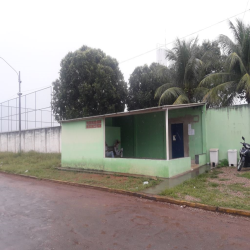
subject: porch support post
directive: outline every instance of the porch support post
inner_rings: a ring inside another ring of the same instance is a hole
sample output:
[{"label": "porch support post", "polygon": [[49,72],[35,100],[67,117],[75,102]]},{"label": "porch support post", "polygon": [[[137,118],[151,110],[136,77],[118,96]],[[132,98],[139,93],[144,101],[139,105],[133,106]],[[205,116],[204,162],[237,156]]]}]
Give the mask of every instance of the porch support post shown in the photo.
[{"label": "porch support post", "polygon": [[104,140],[103,145],[104,143],[103,155],[104,159],[106,157],[105,153],[106,149],[106,141],[105,126],[105,116],[103,119],[103,124],[102,122],[103,126],[103,136]]},{"label": "porch support post", "polygon": [[169,135],[168,120],[168,109],[166,109],[165,112],[165,117],[166,131],[166,157],[168,161],[169,159]]}]

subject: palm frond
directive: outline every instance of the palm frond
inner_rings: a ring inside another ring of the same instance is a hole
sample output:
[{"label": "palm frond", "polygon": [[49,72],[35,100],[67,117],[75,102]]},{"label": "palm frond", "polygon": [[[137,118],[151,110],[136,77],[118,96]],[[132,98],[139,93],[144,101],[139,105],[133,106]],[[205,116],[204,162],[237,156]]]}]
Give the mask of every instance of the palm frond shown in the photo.
[{"label": "palm frond", "polygon": [[167,78],[167,82],[171,77],[171,75],[170,71],[167,66],[162,65],[158,64],[160,65],[157,65],[156,71],[158,76],[164,78],[166,80]]},{"label": "palm frond", "polygon": [[184,81],[186,86],[190,86],[191,81],[197,79],[202,66],[203,66],[203,62],[199,59],[194,57],[191,57],[188,62],[185,68],[185,70]]},{"label": "palm frond", "polygon": [[173,84],[171,83],[166,83],[157,88],[154,96],[155,99],[158,98],[156,99],[160,98],[165,91],[173,86]]},{"label": "palm frond", "polygon": [[202,102],[206,102],[207,103],[210,97],[212,90],[211,90],[207,91],[207,92],[203,98]]},{"label": "palm frond", "polygon": [[233,52],[234,53],[231,53],[228,57],[226,61],[226,66],[228,67],[228,71],[230,72],[235,71],[237,71],[236,66],[237,65],[239,65],[240,71],[241,74],[245,74],[247,71],[242,60],[237,53]]},{"label": "palm frond", "polygon": [[170,50],[166,50],[166,58],[171,61],[176,61],[177,59],[177,57],[174,51]]},{"label": "palm frond", "polygon": [[231,96],[231,93],[236,93],[234,90],[236,89],[236,85],[237,85],[235,81],[228,81],[230,82],[225,82],[213,88],[204,96],[203,101],[217,104],[219,106],[225,105],[225,100],[228,99],[228,96]]},{"label": "palm frond", "polygon": [[218,39],[218,41],[225,54],[229,55],[230,54],[234,52],[238,52],[238,49],[236,45],[228,36],[224,35],[220,35]]},{"label": "palm frond", "polygon": [[240,43],[241,47],[243,42],[245,31],[245,27],[243,22],[238,19],[236,19],[236,26],[234,26],[234,25],[230,20],[229,23],[229,27],[232,31],[235,38],[239,45]]},{"label": "palm frond", "polygon": [[191,55],[195,56],[197,51],[198,36],[195,38],[190,40],[190,47]]},{"label": "palm frond", "polygon": [[179,96],[175,101],[173,104],[174,105],[180,104],[184,104],[189,103],[189,101],[188,97],[184,94],[180,95]]},{"label": "palm frond", "polygon": [[162,103],[170,104],[174,103],[175,100],[181,95],[185,95],[184,91],[182,91],[184,90],[178,87],[172,87],[170,88],[169,88],[163,92],[159,100],[159,105],[164,104]]},{"label": "palm frond", "polygon": [[222,73],[215,73],[208,75],[200,82],[198,86],[201,87],[209,86],[210,88],[218,85],[222,83],[223,82],[228,81],[228,79],[232,78],[235,76],[231,73],[224,73],[220,72]]},{"label": "palm frond", "polygon": [[201,101],[199,100],[203,100],[204,96],[206,96],[206,94],[211,90],[208,88],[203,87],[199,87],[195,89],[194,95],[195,99]]},{"label": "palm frond", "polygon": [[250,76],[247,72],[240,80],[237,87],[237,90],[240,91],[244,90],[248,93],[250,93]]},{"label": "palm frond", "polygon": [[247,26],[246,29],[245,34],[241,48],[242,48],[240,56],[241,56],[242,60],[243,61],[245,66],[248,71],[249,74],[250,72],[250,26]]}]

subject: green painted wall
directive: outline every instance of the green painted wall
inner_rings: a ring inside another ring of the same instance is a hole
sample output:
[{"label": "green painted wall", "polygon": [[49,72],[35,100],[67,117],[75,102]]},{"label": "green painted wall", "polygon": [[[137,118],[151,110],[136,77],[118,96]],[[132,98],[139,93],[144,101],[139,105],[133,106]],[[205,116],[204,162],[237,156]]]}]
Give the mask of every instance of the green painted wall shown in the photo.
[{"label": "green painted wall", "polygon": [[199,155],[199,166],[201,166],[206,165],[207,161],[207,155],[206,154],[203,154]]},{"label": "green painted wall", "polygon": [[107,118],[106,121],[107,123],[107,120],[112,120],[113,127],[114,126],[120,127],[121,131],[121,147],[123,147],[124,151],[123,153],[124,157],[131,158],[135,157],[134,156],[134,116],[126,116],[122,117],[112,118]]},{"label": "green painted wall", "polygon": [[102,127],[98,128],[86,129],[86,121],[81,121],[65,123],[62,123],[61,145],[62,157],[62,164],[68,164],[73,165],[76,167],[81,167],[87,165],[94,164],[95,167],[101,169],[103,164],[99,161],[103,159],[104,153],[104,136],[103,119],[102,122]]},{"label": "green painted wall", "polygon": [[202,106],[201,111],[201,117],[202,115],[201,120],[202,132],[202,136],[203,152],[202,150],[203,154],[206,154],[207,150],[207,130],[206,115],[206,106],[204,106],[206,105]]},{"label": "green painted wall", "polygon": [[184,157],[186,158],[181,158],[175,159],[168,161],[169,167],[169,178],[183,173],[190,170],[191,168],[191,158],[189,157]]},{"label": "green painted wall", "polygon": [[237,149],[239,154],[239,149],[243,146],[239,143],[242,141],[241,137],[244,136],[246,140],[246,142],[250,143],[250,105],[239,105],[230,107],[215,109],[208,109],[206,113],[207,138],[207,144],[208,160],[209,158],[209,148],[219,148],[219,160],[226,159],[228,158],[227,151],[230,149]]},{"label": "green painted wall", "polygon": [[[190,169],[191,162],[190,157],[172,160],[146,159],[106,158],[104,156],[104,137],[103,120],[102,123],[102,128],[86,129],[86,121],[76,121],[78,122],[62,123],[62,135],[61,139],[62,155],[62,167],[69,167],[91,169],[145,175],[168,178],[186,171]],[[108,133],[118,134],[113,136],[117,137],[120,130],[124,129],[124,138],[121,138],[124,144],[134,144],[140,142],[139,144],[142,148],[147,146],[147,144],[159,147],[154,144],[158,144],[165,149],[163,145],[165,142],[165,134],[163,131],[163,126],[165,116],[165,112],[146,115],[138,115],[136,118],[132,116],[126,117],[122,117],[118,120],[112,120],[106,121]],[[152,149],[153,154],[146,150],[141,150],[139,147],[139,154],[143,155],[148,154],[152,156],[156,156],[158,150],[165,156],[162,149],[153,150]],[[135,134],[139,133],[137,140],[134,139],[133,127],[137,129]],[[145,140],[143,137],[147,136],[150,131],[154,136],[150,136],[150,140]],[[121,127],[108,127],[113,125],[118,126],[120,123]],[[113,140],[112,135],[111,137],[106,140]],[[135,119],[140,120],[135,122]],[[135,145],[130,148],[135,148]],[[148,159],[147,155],[144,157]]]},{"label": "green painted wall", "polygon": [[116,158],[112,159],[107,157],[104,161],[104,167],[105,171],[110,171],[126,173],[135,174],[154,176],[162,177],[167,178],[169,177],[169,170],[168,165],[166,160],[158,160],[140,159],[136,159]]},{"label": "green painted wall", "polygon": [[110,147],[114,145],[115,141],[118,140],[120,141],[121,139],[121,131],[120,127],[112,127],[106,126],[105,129],[105,140],[108,146],[110,146]]},{"label": "green painted wall", "polygon": [[136,116],[135,124],[136,134],[136,145],[135,143],[136,151],[136,158],[141,158],[162,159],[166,159],[166,147],[165,124],[165,112],[156,112],[154,113],[142,114]]},{"label": "green painted wall", "polygon": [[[202,118],[202,107],[195,107],[193,108],[186,108],[173,110],[169,110],[169,119],[174,118],[179,118],[181,117],[189,119],[191,119],[186,117],[194,116],[198,116],[198,120],[196,117],[194,121],[195,122],[190,122],[191,126],[195,131],[195,135],[189,135],[189,155],[193,161],[195,159],[195,155],[202,154],[203,152],[204,146],[205,141],[203,141],[203,131],[205,131],[205,128],[203,128],[202,123],[203,119]],[[170,142],[171,144],[171,139]]]},{"label": "green painted wall", "polygon": [[[166,159],[166,145],[165,122],[165,112],[156,112],[154,113],[143,114],[124,117],[107,118],[106,121],[107,126],[113,125],[115,127],[121,127],[121,146],[124,150],[124,158],[138,158],[161,159]],[[107,131],[106,134],[107,137]]]},{"label": "green painted wall", "polygon": [[[120,130],[121,138],[121,144],[124,149],[124,156],[128,158],[104,158],[104,151],[105,139],[104,135],[103,120],[102,121],[102,128],[86,129],[86,121],[78,121],[66,123],[62,123],[62,135],[61,139],[62,155],[62,167],[79,167],[87,169],[92,169],[154,176],[169,178],[187,171],[191,169],[191,158],[196,154],[201,154],[205,147],[203,144],[204,140],[201,137],[204,129],[202,117],[201,108],[191,108],[187,109],[175,110],[169,112],[169,117],[177,117],[189,115],[199,115],[199,122],[191,124],[195,131],[195,136],[190,137],[190,147],[191,157],[188,157],[166,161],[166,151],[165,116],[165,112],[160,112],[144,114],[133,116],[110,118],[106,118],[105,123],[107,132],[106,137],[107,143],[110,144],[113,139],[117,139]],[[151,159],[129,159],[130,157],[153,158]]]},{"label": "green painted wall", "polygon": [[136,159],[116,158],[112,158],[94,159],[87,161],[83,160],[81,164],[81,162],[66,161],[62,161],[62,167],[81,167],[87,169],[109,171],[121,173],[137,174],[142,175],[155,176],[165,178],[169,178],[187,171],[191,169],[191,161],[190,156],[186,158],[175,159],[170,161],[164,160]]}]

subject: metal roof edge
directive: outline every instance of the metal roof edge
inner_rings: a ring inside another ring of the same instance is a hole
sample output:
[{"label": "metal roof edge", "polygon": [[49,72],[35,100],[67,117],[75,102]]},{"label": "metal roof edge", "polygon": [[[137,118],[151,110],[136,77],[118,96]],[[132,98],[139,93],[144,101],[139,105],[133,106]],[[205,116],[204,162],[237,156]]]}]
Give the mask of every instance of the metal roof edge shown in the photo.
[{"label": "metal roof edge", "polygon": [[165,105],[157,107],[153,107],[149,108],[134,110],[130,111],[113,113],[101,115],[85,117],[78,118],[66,120],[64,120],[58,121],[61,123],[71,122],[80,121],[86,120],[97,119],[112,117],[116,117],[133,115],[147,113],[158,112],[169,109],[177,109],[193,107],[198,106],[202,106],[206,104],[204,103],[189,103],[191,104],[187,104],[169,105]]}]

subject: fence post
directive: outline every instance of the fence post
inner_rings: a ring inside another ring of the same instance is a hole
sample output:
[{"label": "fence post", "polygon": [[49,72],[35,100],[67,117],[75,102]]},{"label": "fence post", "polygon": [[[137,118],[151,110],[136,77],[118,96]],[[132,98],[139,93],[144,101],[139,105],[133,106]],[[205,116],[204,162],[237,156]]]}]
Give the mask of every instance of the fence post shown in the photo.
[{"label": "fence post", "polygon": [[35,93],[35,129],[36,127],[36,91]]}]

